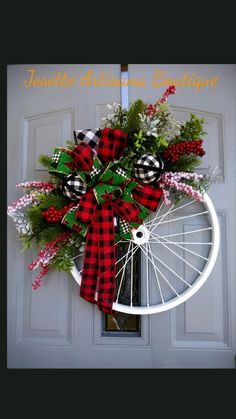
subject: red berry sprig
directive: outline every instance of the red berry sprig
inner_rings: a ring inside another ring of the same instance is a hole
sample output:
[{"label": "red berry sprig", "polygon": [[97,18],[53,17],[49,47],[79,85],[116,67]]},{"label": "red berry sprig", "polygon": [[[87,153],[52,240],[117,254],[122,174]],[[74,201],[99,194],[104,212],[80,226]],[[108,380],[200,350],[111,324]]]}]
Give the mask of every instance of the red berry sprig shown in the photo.
[{"label": "red berry sprig", "polygon": [[170,145],[168,148],[166,148],[162,155],[163,159],[164,159],[169,162],[175,162],[179,160],[180,156],[184,154],[188,155],[192,153],[193,153],[198,156],[202,157],[205,155],[205,151],[202,147],[203,140],[199,139],[200,140],[189,141],[185,141],[175,144]]},{"label": "red berry sprig", "polygon": [[163,95],[161,99],[157,102],[158,104],[163,103],[166,101],[167,101],[168,97],[173,94],[176,94],[176,86],[174,85],[170,85],[166,90]]},{"label": "red berry sprig", "polygon": [[151,117],[155,114],[156,110],[156,108],[153,104],[149,104],[148,106],[147,104],[146,111],[146,115],[150,117]]},{"label": "red berry sprig", "polygon": [[73,204],[75,203],[71,202],[67,205],[66,205],[61,209],[57,209],[53,206],[42,212],[43,217],[49,222],[53,223],[60,222],[63,218],[66,213],[75,205]]}]

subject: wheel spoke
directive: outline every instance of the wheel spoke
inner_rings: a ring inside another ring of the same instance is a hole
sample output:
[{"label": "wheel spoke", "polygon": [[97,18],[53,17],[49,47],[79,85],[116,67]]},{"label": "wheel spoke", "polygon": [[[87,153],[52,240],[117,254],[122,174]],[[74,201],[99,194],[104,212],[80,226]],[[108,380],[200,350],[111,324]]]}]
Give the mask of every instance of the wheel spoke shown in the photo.
[{"label": "wheel spoke", "polygon": [[174,292],[177,295],[175,296],[179,296],[178,292],[174,289],[174,288],[169,282],[167,279],[156,265],[154,264],[153,263],[149,256],[144,249],[144,247],[145,246],[141,245],[141,249],[146,256],[153,265],[154,265],[161,276],[169,286]]},{"label": "wheel spoke", "polygon": [[[129,253],[131,252],[131,254],[128,259],[126,263],[127,264],[129,261],[133,256],[135,254],[139,247],[139,245],[137,245],[133,248],[135,249],[134,252],[132,248]],[[126,267],[126,265],[124,265],[123,267],[122,265],[122,269],[121,267],[119,271],[116,275],[117,278],[118,276],[124,267]],[[127,256],[125,255],[122,257],[122,259]],[[118,263],[117,261],[116,264]]]},{"label": "wheel spoke", "polygon": [[[128,252],[115,262],[115,266],[116,265],[120,262],[125,258],[127,258],[125,257],[133,251],[131,250],[129,250]],[[122,270],[126,265],[123,265],[122,267],[116,275],[116,278]],[[104,273],[110,270],[111,268],[111,266],[109,266],[104,272]],[[131,259],[132,255],[132,253],[129,257],[128,262]],[[84,270],[83,269],[78,272],[80,273]],[[134,253],[136,252],[137,248],[135,248],[135,252]],[[132,241],[129,242],[132,243]]]},{"label": "wheel spoke", "polygon": [[[123,260],[126,256],[128,254],[132,252],[132,249],[129,250],[129,247],[127,253],[123,255],[120,259],[117,260],[115,264],[117,265],[117,264]],[[132,243],[132,241],[129,242]]]},{"label": "wheel spoke", "polygon": [[[189,287],[190,287],[192,286],[188,283],[179,275],[171,268],[167,265],[159,258],[154,254],[151,252],[154,258],[158,261],[164,266],[177,277]],[[157,266],[156,268],[158,269]]]},{"label": "wheel spoke", "polygon": [[[178,247],[194,255],[207,261],[209,259],[199,254],[184,247],[176,243],[173,243],[169,240],[165,238],[164,237],[165,242],[169,244],[173,244]],[[151,235],[156,238],[157,238],[157,243],[159,242],[160,244],[160,239],[162,239],[162,237],[156,234],[151,233]]]},{"label": "wheel spoke", "polygon": [[149,228],[150,232],[154,231],[156,228],[162,221],[170,212],[172,208],[174,208],[175,205],[172,205],[166,213],[162,216],[160,220],[155,226],[151,228],[151,227]]},{"label": "wheel spoke", "polygon": [[[156,212],[148,217],[144,222],[139,234],[136,232],[130,241],[122,238],[115,243],[116,257],[115,267],[116,287],[116,293],[113,309],[121,312],[133,314],[148,314],[162,311],[176,306],[183,301],[196,292],[195,286],[199,278],[204,282],[209,274],[210,269],[208,269],[209,262],[215,262],[217,252],[219,244],[219,229],[215,212],[211,200],[206,194],[202,203],[185,199],[176,204],[172,193],[170,197],[171,202],[167,205],[161,200]],[[74,264],[72,273],[79,285],[83,276],[83,266],[84,250],[82,245],[73,258]],[[142,256],[142,276],[139,280],[141,284],[141,302],[136,301],[136,286],[137,276],[136,259],[140,251]],[[188,229],[183,229],[182,224],[189,219]],[[189,221],[202,220],[200,225]],[[112,268],[110,265],[105,269],[109,272]],[[188,269],[185,277],[184,267]],[[117,218],[114,225],[118,224]]]},{"label": "wheel spoke", "polygon": [[150,223],[151,223],[150,228],[151,228],[154,223],[157,219],[158,217],[159,219],[158,215],[159,215],[164,204],[164,199],[161,203],[161,204],[154,218],[155,219],[153,219],[148,222],[144,224],[147,225]]},{"label": "wheel spoke", "polygon": [[175,236],[184,235],[200,232],[210,230],[212,230],[212,227],[208,227],[206,228],[195,230],[184,232],[171,234],[163,236],[161,237],[164,238],[171,237]]},{"label": "wheel spoke", "polygon": [[[122,273],[122,274],[118,290],[117,295],[116,302],[118,302],[118,300],[120,293],[121,287],[122,285],[125,272],[125,268]],[[132,244],[134,243],[130,241],[127,253],[125,256],[126,256],[126,258],[124,266],[128,265],[127,264],[127,261],[131,245]]]},{"label": "wheel spoke", "polygon": [[132,252],[131,267],[131,286],[130,301],[130,305],[132,308],[133,304],[133,275],[134,261],[133,254],[134,256],[133,249],[134,245],[132,241]]},{"label": "wheel spoke", "polygon": [[72,258],[72,260],[74,260],[80,257],[84,256],[84,253],[81,253],[77,255]]},{"label": "wheel spoke", "polygon": [[[76,258],[84,256],[84,251],[83,253],[79,253],[79,254],[73,257],[72,256],[72,260],[75,260]],[[127,241],[123,241],[119,240],[119,241],[115,243],[115,247],[116,246],[120,243],[129,243]]]},{"label": "wheel spoke", "polygon": [[185,216],[171,219],[172,220],[168,220],[161,222],[157,223],[156,226],[159,225],[167,223],[169,223],[180,220],[194,217],[201,215],[206,214],[209,212],[207,211],[203,211],[198,213]]},{"label": "wheel spoke", "polygon": [[[179,242],[181,241],[174,242],[172,241],[168,243],[173,244],[177,244],[194,245],[213,245],[213,243],[211,242]],[[154,238],[150,240],[149,239],[149,243],[156,244],[160,244],[160,242],[154,239]],[[163,236],[160,237],[163,238]]]},{"label": "wheel spoke", "polygon": [[[147,301],[147,305],[149,308],[149,269],[148,262],[146,262],[146,287]],[[147,251],[147,242],[145,245]]]},{"label": "wheel spoke", "polygon": [[[178,210],[188,206],[192,204],[192,203],[196,203],[196,201],[192,200],[194,201],[191,201],[181,206],[176,208],[169,212],[169,214],[171,214],[176,211],[178,211]],[[151,220],[145,223],[146,226],[150,224],[150,222],[151,224],[153,220]],[[162,217],[162,215],[157,216],[159,217],[155,217],[155,221],[156,220]]]},{"label": "wheel spoke", "polygon": [[202,272],[200,271],[191,264],[188,262],[174,251],[175,250],[170,249],[166,244],[160,241],[159,241],[163,247],[164,246],[167,249],[177,257],[181,260],[185,262],[187,265],[200,274],[202,274]]},{"label": "wheel spoke", "polygon": [[[152,261],[153,265],[156,278],[157,284],[161,299],[162,303],[164,303],[165,302],[163,296],[159,280],[157,273],[157,271],[156,267],[154,263],[153,256],[151,250],[150,244],[148,242],[148,245]],[[148,261],[147,264],[148,266]]]}]

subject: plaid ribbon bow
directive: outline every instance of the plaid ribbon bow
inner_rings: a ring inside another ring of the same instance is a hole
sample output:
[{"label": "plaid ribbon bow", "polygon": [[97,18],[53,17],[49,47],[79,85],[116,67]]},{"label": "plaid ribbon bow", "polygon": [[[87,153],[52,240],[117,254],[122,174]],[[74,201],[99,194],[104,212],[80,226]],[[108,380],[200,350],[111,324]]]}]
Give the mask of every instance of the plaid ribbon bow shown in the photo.
[{"label": "plaid ribbon bow", "polygon": [[104,128],[101,133],[101,137],[96,147],[96,155],[88,143],[81,141],[72,151],[64,149],[56,149],[53,155],[57,154],[52,167],[50,171],[59,173],[67,176],[73,174],[80,178],[85,186],[84,191],[76,205],[69,210],[62,221],[64,223],[86,238],[85,254],[80,291],[80,295],[86,300],[95,303],[95,295],[97,291],[97,305],[100,310],[107,313],[112,313],[112,308],[115,290],[116,261],[115,246],[116,237],[114,227],[114,216],[118,216],[120,220],[120,225],[119,237],[126,239],[132,239],[131,229],[139,226],[151,211],[156,211],[162,192],[158,187],[141,184],[130,178],[129,174],[115,162],[121,157],[126,147],[127,134],[117,129]]}]

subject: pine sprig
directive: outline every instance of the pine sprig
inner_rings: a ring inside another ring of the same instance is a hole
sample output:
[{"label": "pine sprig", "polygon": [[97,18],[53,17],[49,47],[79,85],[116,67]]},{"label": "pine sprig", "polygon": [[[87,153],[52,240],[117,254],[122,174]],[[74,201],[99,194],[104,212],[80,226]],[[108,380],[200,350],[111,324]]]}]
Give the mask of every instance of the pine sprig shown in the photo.
[{"label": "pine sprig", "polygon": [[185,179],[184,181],[185,183],[190,185],[191,186],[195,189],[201,191],[199,192],[205,193],[205,191],[209,188],[210,184],[210,182],[209,177],[205,176],[204,175],[202,179],[198,179],[197,181]]},{"label": "pine sprig", "polygon": [[204,131],[203,126],[205,122],[204,118],[198,118],[195,114],[191,113],[190,116],[190,120],[185,122],[185,124],[182,124],[180,130],[180,135],[176,137],[170,141],[170,144],[178,143],[184,141],[193,141],[198,139],[208,134]]},{"label": "pine sprig", "polygon": [[49,225],[38,233],[36,239],[36,240],[39,244],[44,245],[54,240],[61,234],[64,232],[68,231],[67,227],[61,224],[54,224],[50,225]]},{"label": "pine sprig", "polygon": [[68,273],[70,273],[71,270],[73,266],[73,260],[72,258],[77,255],[79,251],[78,249],[80,246],[82,241],[82,237],[78,235],[72,234],[71,239],[67,244],[60,248],[58,250],[52,261],[52,266],[58,269],[58,270],[62,270]]},{"label": "pine sprig", "polygon": [[28,236],[30,235],[21,235],[20,234],[19,239],[22,241],[23,245],[21,252],[22,250],[22,252],[32,247],[34,238],[36,237],[32,234],[32,235]]},{"label": "pine sprig", "polygon": [[70,202],[68,198],[65,195],[61,194],[60,195],[58,194],[52,193],[47,195],[43,194],[39,194],[37,197],[38,202],[39,200],[39,205],[40,209],[46,209],[53,206],[57,208],[57,209],[61,209]]},{"label": "pine sprig", "polygon": [[33,232],[37,235],[39,232],[48,226],[48,224],[45,218],[43,217],[41,209],[40,210],[39,206],[32,206],[32,207],[28,209],[26,213],[28,218],[31,223]]},{"label": "pine sprig", "polygon": [[200,165],[201,161],[201,159],[197,156],[194,154],[192,153],[188,155],[184,154],[181,156],[180,157],[178,161],[167,166],[166,167],[167,172],[169,170],[175,172],[194,172],[195,169]]},{"label": "pine sprig", "polygon": [[109,108],[113,109],[113,111],[114,113],[107,118],[106,117],[105,127],[108,127],[113,129],[117,129],[124,130],[124,127],[126,123],[127,117],[127,110],[122,108],[120,104],[114,104],[113,106],[109,106]]},{"label": "pine sprig", "polygon": [[49,168],[50,167],[52,163],[52,159],[51,157],[47,155],[41,154],[38,159],[39,163],[46,168]]},{"label": "pine sprig", "polygon": [[145,106],[143,101],[141,99],[137,99],[131,106],[127,112],[127,116],[126,114],[127,119],[126,123],[124,127],[124,131],[128,133],[128,135],[130,135],[135,132],[139,132],[141,123],[140,119],[140,115],[143,111]]},{"label": "pine sprig", "polygon": [[73,150],[75,147],[75,143],[69,140],[68,141],[67,139],[66,144],[67,149]]},{"label": "pine sprig", "polygon": [[55,186],[55,188],[59,188],[60,184],[61,186],[62,181],[62,177],[60,177],[50,173],[49,179],[51,183],[52,182]]},{"label": "pine sprig", "polygon": [[71,257],[66,256],[63,250],[61,248],[53,259],[52,266],[60,271],[64,271],[68,273],[70,273],[73,266],[73,261],[69,258]]}]

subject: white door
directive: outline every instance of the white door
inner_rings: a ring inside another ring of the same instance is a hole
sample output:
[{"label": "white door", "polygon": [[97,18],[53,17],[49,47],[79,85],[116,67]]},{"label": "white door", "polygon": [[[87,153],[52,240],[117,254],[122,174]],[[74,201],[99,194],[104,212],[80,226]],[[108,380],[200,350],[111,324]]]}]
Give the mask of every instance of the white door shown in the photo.
[{"label": "white door", "polygon": [[[171,103],[178,117],[183,120],[191,111],[206,118],[208,135],[205,142],[207,152],[203,169],[209,164],[222,168],[223,180],[211,187],[210,195],[217,210],[221,231],[221,244],[218,259],[210,278],[199,292],[184,304],[168,312],[137,318],[125,332],[110,331],[110,326],[104,320],[104,316],[94,307],[80,298],[78,286],[70,276],[56,272],[50,274],[38,291],[31,291],[32,274],[26,269],[33,256],[30,252],[22,254],[12,220],[8,219],[8,367],[15,368],[233,368],[235,353],[235,263],[234,259],[235,249],[234,233],[235,217],[235,99],[236,67],[231,65],[145,65],[129,65],[129,78],[144,77],[147,81],[146,87],[129,87],[129,99],[131,103],[139,97],[148,102],[156,101],[164,89],[152,87],[150,82],[156,69],[163,70],[176,78],[183,76],[184,72],[194,73],[206,79],[210,76],[219,76],[217,88],[203,88],[197,93],[193,87],[180,87],[176,96],[171,98]],[[118,79],[120,75],[120,65],[18,65],[8,67],[8,203],[16,200],[21,194],[13,187],[17,182],[46,179],[48,175],[36,161],[40,153],[50,154],[54,146],[65,144],[66,139],[72,139],[73,128],[94,128],[101,125],[101,118],[107,113],[105,104],[120,101],[120,87],[79,86],[80,77],[84,76],[90,68],[97,77],[103,72]],[[35,75],[51,77],[60,72],[76,77],[74,87],[24,87],[30,67],[35,69]]]}]

